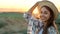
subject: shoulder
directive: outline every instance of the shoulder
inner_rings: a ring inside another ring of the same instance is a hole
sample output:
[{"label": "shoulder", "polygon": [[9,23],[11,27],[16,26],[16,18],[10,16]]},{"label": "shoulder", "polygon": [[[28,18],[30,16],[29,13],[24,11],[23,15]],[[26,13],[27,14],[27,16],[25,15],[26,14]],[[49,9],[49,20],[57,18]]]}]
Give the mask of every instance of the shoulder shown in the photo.
[{"label": "shoulder", "polygon": [[48,33],[51,34],[56,34],[57,33],[55,28],[52,26],[48,28]]}]

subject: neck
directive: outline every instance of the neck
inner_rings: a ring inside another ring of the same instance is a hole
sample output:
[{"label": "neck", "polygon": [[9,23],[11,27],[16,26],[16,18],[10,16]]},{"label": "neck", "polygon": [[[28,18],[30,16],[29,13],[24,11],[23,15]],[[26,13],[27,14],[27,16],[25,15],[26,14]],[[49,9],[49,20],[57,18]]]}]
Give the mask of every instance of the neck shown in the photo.
[{"label": "neck", "polygon": [[47,25],[47,21],[43,21],[44,26]]}]

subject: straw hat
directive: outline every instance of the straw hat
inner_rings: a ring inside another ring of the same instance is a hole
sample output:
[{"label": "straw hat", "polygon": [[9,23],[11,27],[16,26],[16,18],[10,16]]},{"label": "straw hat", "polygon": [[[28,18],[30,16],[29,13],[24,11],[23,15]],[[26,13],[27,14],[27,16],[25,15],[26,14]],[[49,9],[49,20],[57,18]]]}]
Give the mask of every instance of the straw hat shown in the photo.
[{"label": "straw hat", "polygon": [[43,6],[47,6],[51,8],[53,10],[54,14],[54,18],[55,20],[58,16],[58,11],[56,7],[52,2],[48,1],[39,1],[38,4],[39,2],[38,6],[39,8]]}]

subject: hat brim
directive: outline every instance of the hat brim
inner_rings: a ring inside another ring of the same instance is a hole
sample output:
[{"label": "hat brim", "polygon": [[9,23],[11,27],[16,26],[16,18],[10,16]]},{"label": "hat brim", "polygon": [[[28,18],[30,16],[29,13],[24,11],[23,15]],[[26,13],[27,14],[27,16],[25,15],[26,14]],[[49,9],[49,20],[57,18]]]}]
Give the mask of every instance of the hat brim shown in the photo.
[{"label": "hat brim", "polygon": [[49,7],[53,10],[54,14],[54,19],[56,19],[58,15],[58,10],[54,4],[52,2],[48,1],[40,1],[38,7],[40,7],[40,8],[44,6],[48,6]]}]

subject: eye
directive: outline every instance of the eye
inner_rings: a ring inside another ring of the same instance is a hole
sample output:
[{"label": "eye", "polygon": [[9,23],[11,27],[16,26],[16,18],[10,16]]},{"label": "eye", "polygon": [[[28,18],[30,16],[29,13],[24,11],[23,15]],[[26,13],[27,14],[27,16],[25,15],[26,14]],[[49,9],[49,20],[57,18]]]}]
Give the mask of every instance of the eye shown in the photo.
[{"label": "eye", "polygon": [[42,11],[41,12],[42,14]]},{"label": "eye", "polygon": [[44,11],[45,14],[48,14],[47,11]]}]

